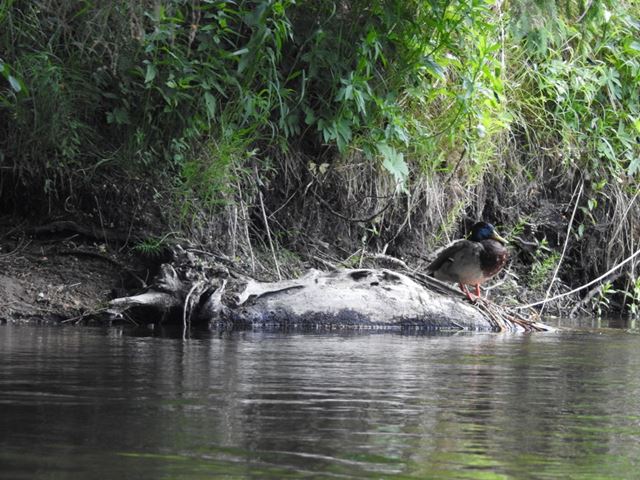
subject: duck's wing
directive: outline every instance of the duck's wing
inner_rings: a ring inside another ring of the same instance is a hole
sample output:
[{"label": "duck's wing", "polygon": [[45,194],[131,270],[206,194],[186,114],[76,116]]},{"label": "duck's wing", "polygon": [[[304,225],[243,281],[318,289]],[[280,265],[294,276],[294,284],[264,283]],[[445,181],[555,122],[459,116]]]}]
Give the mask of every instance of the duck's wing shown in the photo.
[{"label": "duck's wing", "polygon": [[467,240],[459,240],[443,250],[427,268],[427,272],[437,278],[445,281],[460,282],[462,277],[468,277],[468,270],[475,270],[480,268],[480,258],[483,248],[480,243]]}]

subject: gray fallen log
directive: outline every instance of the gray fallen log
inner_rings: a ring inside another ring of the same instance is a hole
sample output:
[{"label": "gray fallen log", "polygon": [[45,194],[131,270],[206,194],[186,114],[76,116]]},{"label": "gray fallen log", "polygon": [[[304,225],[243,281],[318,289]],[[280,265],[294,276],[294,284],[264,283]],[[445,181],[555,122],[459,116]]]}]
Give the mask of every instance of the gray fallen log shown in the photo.
[{"label": "gray fallen log", "polygon": [[425,330],[509,331],[538,331],[552,328],[528,320],[503,308],[487,302],[472,305],[460,295],[453,294],[449,287],[431,283],[431,279],[416,277],[419,282],[402,273],[387,269],[344,269],[328,272],[310,270],[301,278],[268,283],[230,275],[229,271],[206,262],[187,251],[178,248],[173,263],[163,265],[151,288],[140,294],[111,300],[108,313],[116,316],[129,309],[152,307],[161,312],[173,311],[176,322],[204,322],[231,327],[259,327],[349,328],[394,329],[410,327]]},{"label": "gray fallen log", "polygon": [[237,307],[225,310],[226,319],[233,324],[271,326],[388,328],[413,327],[429,330],[461,330],[490,331],[497,330],[495,323],[478,309],[459,298],[441,294],[429,290],[405,275],[391,270],[361,269],[354,270],[347,269],[327,273],[313,270],[303,277],[283,285],[279,282],[270,284],[250,282],[240,297]]}]

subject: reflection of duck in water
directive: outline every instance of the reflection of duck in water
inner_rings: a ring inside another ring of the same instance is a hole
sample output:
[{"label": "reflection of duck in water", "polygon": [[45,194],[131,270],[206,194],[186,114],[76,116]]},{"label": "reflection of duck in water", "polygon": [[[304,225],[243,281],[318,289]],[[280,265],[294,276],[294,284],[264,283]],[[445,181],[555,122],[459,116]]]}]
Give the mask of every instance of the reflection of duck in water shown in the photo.
[{"label": "reflection of duck in water", "polygon": [[464,239],[457,241],[440,253],[437,257],[427,268],[427,273],[439,280],[458,283],[460,288],[470,301],[474,301],[466,285],[475,285],[475,296],[480,297],[480,285],[496,275],[505,265],[508,259],[508,252],[504,245],[508,242],[497,234],[493,225],[483,222],[478,222],[473,227],[468,240]]}]

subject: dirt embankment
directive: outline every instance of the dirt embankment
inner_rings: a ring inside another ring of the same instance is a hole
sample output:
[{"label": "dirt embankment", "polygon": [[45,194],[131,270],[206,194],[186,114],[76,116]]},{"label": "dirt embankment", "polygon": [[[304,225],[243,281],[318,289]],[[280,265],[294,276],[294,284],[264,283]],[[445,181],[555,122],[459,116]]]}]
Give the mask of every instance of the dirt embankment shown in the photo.
[{"label": "dirt embankment", "polygon": [[34,319],[55,321],[81,318],[104,307],[109,299],[115,294],[114,289],[127,288],[138,278],[141,286],[147,272],[141,262],[125,250],[68,229],[44,231],[36,233],[34,228],[4,218],[0,225],[0,320],[5,321]]}]

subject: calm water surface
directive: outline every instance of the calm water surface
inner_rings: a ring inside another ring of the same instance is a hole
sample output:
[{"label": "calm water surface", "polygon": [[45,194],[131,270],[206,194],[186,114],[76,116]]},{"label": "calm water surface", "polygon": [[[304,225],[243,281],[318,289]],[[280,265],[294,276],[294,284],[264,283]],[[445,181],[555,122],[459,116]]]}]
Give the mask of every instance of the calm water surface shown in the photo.
[{"label": "calm water surface", "polygon": [[551,478],[610,479],[640,478],[640,334],[612,330],[580,333],[413,336],[397,334],[291,334],[258,332],[204,333],[187,341],[121,330],[80,327],[0,326],[0,479],[148,479],[413,478],[526,479]]}]

